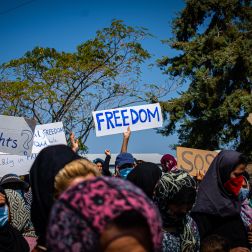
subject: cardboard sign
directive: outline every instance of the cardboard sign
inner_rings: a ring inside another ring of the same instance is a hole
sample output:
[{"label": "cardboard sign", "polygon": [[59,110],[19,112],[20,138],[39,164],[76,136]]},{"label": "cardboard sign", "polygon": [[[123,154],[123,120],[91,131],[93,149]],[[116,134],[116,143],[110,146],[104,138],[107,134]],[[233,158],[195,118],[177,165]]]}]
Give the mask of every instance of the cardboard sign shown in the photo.
[{"label": "cardboard sign", "polygon": [[31,152],[33,144],[33,135],[36,123],[36,122],[37,121],[28,119],[21,117],[17,117],[0,115],[0,151],[6,153],[10,154],[25,155],[29,155]]},{"label": "cardboard sign", "polygon": [[107,110],[97,111],[93,111],[93,117],[95,125],[96,131],[96,136],[102,136],[115,134],[122,133],[126,131],[128,126],[130,126],[132,132],[133,131],[148,129],[153,128],[162,127],[163,121],[160,105],[159,102],[155,104],[143,105],[139,106],[127,107]]},{"label": "cardboard sign", "polygon": [[67,145],[66,138],[62,122],[55,122],[57,123],[52,123],[40,125],[37,125],[35,129],[34,136],[32,151],[32,153],[38,153],[44,148],[50,145],[63,144]]},{"label": "cardboard sign", "polygon": [[30,156],[9,155],[4,154],[0,154],[0,177],[10,173],[17,174],[18,176],[22,175],[29,174],[30,169],[37,155],[38,154],[33,154]]},{"label": "cardboard sign", "polygon": [[247,118],[247,119],[252,126],[252,113],[250,113],[248,117]]},{"label": "cardboard sign", "polygon": [[190,175],[195,176],[197,175],[198,171],[200,171],[204,174],[205,174],[214,158],[218,155],[218,153],[213,151],[209,151],[196,149],[180,147],[177,147],[178,168],[184,169],[186,171],[190,173]]}]

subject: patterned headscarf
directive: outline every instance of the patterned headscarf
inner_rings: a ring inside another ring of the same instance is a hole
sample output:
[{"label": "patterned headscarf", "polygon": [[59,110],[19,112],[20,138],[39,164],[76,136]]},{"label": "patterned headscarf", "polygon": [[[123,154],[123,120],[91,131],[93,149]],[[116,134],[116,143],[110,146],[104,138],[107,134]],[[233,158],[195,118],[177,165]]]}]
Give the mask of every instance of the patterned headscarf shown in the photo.
[{"label": "patterned headscarf", "polygon": [[167,172],[176,171],[177,169],[177,162],[175,158],[171,155],[169,154],[165,154],[161,159],[161,163],[163,172]]},{"label": "patterned headscarf", "polygon": [[84,251],[88,252],[95,251],[99,251],[99,240],[102,233],[105,229],[108,223],[112,222],[124,212],[133,210],[142,215],[148,224],[152,240],[153,251],[160,251],[162,239],[161,224],[161,220],[158,212],[155,206],[142,191],[129,182],[118,178],[102,177],[93,179],[82,182],[63,193],[53,207],[49,223],[47,238],[48,248],[54,251],[75,251],[73,252]]},{"label": "patterned headscarf", "polygon": [[[154,195],[153,199],[160,211],[163,222],[163,228],[170,226],[171,222],[169,216],[169,212],[168,203],[173,200],[180,191],[189,188],[196,188],[195,182],[191,176],[186,172],[182,170],[177,170],[176,172],[164,174],[159,181],[154,190]],[[194,251],[194,249],[196,242],[192,232],[191,227],[188,222],[188,218],[189,217],[185,216],[182,225],[182,229],[180,233],[181,241],[181,245],[182,251]]]},{"label": "patterned headscarf", "polygon": [[10,215],[10,224],[19,231],[25,236],[37,237],[35,235],[35,234],[30,217],[30,210],[26,203],[24,199],[19,192],[11,189],[5,189],[5,192],[7,199],[9,207]]}]

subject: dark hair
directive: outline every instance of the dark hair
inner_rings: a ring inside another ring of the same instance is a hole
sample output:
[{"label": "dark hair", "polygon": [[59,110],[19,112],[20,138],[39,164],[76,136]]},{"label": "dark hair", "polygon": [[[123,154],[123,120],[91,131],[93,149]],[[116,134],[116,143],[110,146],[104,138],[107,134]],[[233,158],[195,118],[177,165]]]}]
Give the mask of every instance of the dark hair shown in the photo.
[{"label": "dark hair", "polygon": [[135,211],[136,210],[129,210],[131,211],[126,211],[121,214],[120,216],[113,220],[113,224],[119,229],[123,231],[127,231],[141,243],[147,251],[153,251],[153,247],[149,225],[148,225],[146,220],[140,213]]},{"label": "dark hair", "polygon": [[104,164],[104,160],[100,159],[101,158],[96,158],[97,159],[93,160],[93,163],[98,164],[96,163],[101,163],[103,165]]},{"label": "dark hair", "polygon": [[134,164],[130,163],[126,163],[128,164],[124,164],[119,167],[120,170],[127,168],[133,168],[134,166]]},{"label": "dark hair", "polygon": [[228,240],[221,236],[217,235],[211,235],[207,237],[201,242],[201,247],[200,252],[229,252],[230,250],[230,245]]},{"label": "dark hair", "polygon": [[174,195],[174,197],[167,203],[179,204],[177,205],[188,204],[194,204],[196,197],[196,189],[192,187],[183,187],[179,192]]},{"label": "dark hair", "polygon": [[242,153],[239,157],[239,164],[242,164],[247,165],[249,162],[249,158],[243,154]]}]

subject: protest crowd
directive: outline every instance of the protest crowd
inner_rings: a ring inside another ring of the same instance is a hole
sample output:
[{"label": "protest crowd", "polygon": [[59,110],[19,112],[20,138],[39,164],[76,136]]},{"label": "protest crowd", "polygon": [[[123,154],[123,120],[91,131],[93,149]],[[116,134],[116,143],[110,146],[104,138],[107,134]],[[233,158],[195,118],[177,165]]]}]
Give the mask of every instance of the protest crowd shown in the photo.
[{"label": "protest crowd", "polygon": [[164,154],[160,162],[162,167],[154,163],[134,159],[133,155],[127,151],[131,132],[129,127],[123,134],[123,140],[120,153],[116,158],[114,172],[110,168],[111,152],[105,149],[105,159],[88,160],[78,154],[78,143],[75,139],[74,134],[70,135],[71,147],[64,145],[52,145],[41,150],[32,164],[29,174],[21,177],[14,174],[5,174],[0,181],[0,251],[7,252],[37,252],[48,251],[97,252],[101,251],[112,252],[156,252],[160,251],[169,252],[229,252],[246,252],[251,251],[252,239],[252,203],[250,179],[246,169],[249,159],[238,151],[224,150],[218,153],[211,163],[206,174],[199,174],[192,176],[184,170],[178,167],[176,158],[169,154]]}]

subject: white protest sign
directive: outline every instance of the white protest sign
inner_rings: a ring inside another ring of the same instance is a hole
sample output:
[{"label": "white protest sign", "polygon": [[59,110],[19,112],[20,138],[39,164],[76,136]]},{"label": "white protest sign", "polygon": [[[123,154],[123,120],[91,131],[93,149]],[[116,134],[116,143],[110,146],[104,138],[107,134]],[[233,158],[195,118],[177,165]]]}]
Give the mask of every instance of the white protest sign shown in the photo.
[{"label": "white protest sign", "polygon": [[35,129],[33,143],[32,153],[38,153],[44,148],[50,145],[63,144],[67,145],[66,138],[62,122],[55,122],[57,123],[52,123],[40,125],[37,125]]},{"label": "white protest sign", "polygon": [[36,122],[37,121],[28,119],[21,117],[17,117],[0,115],[0,151],[5,152],[3,153],[22,155],[28,155],[31,153],[33,142],[33,135],[36,123]]},{"label": "white protest sign", "polygon": [[15,174],[19,176],[22,175],[29,174],[30,169],[37,155],[38,154],[31,154],[31,156],[24,156],[14,155],[0,154],[0,177],[1,177],[7,174],[11,173]]},{"label": "white protest sign", "polygon": [[131,131],[135,131],[153,128],[162,127],[163,121],[160,105],[159,102],[155,104],[144,105],[138,106],[127,107],[98,111],[93,111],[93,117],[94,121],[96,130],[96,136],[102,136],[115,134],[125,132],[127,128],[130,125]]}]

